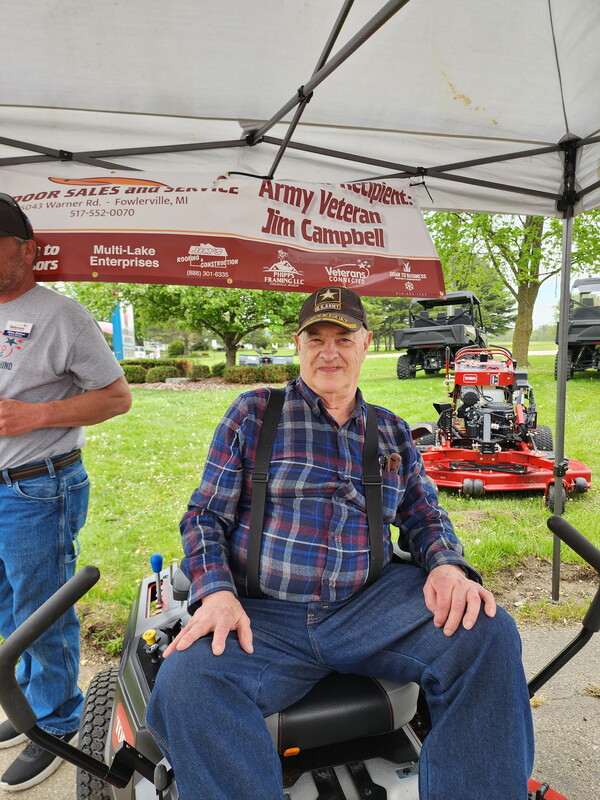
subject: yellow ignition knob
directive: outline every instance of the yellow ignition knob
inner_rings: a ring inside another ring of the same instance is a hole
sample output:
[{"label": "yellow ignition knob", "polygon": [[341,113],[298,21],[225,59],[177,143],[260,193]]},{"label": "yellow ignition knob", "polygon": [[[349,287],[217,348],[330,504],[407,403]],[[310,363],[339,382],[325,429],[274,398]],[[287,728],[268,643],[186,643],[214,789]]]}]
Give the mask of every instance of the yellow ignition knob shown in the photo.
[{"label": "yellow ignition knob", "polygon": [[156,629],[150,629],[145,631],[142,635],[142,637],[147,644],[148,645],[152,645],[156,643]]}]

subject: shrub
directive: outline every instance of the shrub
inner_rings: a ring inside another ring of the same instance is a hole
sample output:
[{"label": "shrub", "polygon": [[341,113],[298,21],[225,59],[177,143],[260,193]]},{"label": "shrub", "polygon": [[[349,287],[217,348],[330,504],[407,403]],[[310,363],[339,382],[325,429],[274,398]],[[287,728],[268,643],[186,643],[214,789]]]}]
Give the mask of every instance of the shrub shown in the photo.
[{"label": "shrub", "polygon": [[123,364],[124,376],[128,383],[136,384],[139,383],[144,383],[146,380],[146,370],[143,366],[135,364]]},{"label": "shrub", "polygon": [[258,372],[258,368],[251,366],[235,366],[231,367],[226,367],[223,372],[223,378],[228,383],[251,383],[259,381]]},{"label": "shrub", "polygon": [[200,364],[192,364],[187,372],[187,376],[190,380],[195,381],[210,377],[211,373],[210,367],[208,365]]},{"label": "shrub", "polygon": [[287,380],[292,380],[300,376],[300,365],[293,363],[286,365],[286,374]]},{"label": "shrub", "polygon": [[179,375],[185,375],[185,365],[192,363],[187,359],[157,359],[141,358],[139,359],[124,359],[120,361],[121,365],[125,368],[125,365],[137,365],[142,366],[145,370],[159,366],[173,366],[177,368]]},{"label": "shrub", "polygon": [[168,345],[167,354],[172,357],[176,356],[180,356],[184,354],[184,343],[180,341],[173,341]]},{"label": "shrub", "polygon": [[186,358],[179,358],[174,360],[174,365],[178,367],[182,376],[187,376],[189,371],[194,363],[190,359]]},{"label": "shrub", "polygon": [[264,365],[255,368],[258,374],[257,380],[267,383],[279,383],[287,381],[287,365]]},{"label": "shrub", "polygon": [[223,377],[224,372],[226,368],[226,363],[222,362],[213,365],[211,371],[212,375],[216,377]]},{"label": "shrub", "polygon": [[175,366],[168,365],[164,366],[163,365],[151,367],[146,374],[146,382],[150,383],[161,382],[165,382],[167,378],[174,377],[181,377],[179,369]]},{"label": "shrub", "polygon": [[243,366],[225,367],[223,374],[224,380],[229,383],[253,383],[257,382],[272,383],[280,383],[288,381],[288,365],[267,365],[257,366],[241,365]]}]

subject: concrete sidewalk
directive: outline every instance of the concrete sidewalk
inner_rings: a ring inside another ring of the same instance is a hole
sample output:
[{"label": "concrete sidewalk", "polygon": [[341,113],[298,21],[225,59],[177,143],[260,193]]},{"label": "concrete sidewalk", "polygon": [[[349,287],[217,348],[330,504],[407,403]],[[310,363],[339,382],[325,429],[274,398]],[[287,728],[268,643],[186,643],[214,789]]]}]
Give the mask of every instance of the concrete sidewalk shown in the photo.
[{"label": "concrete sidewalk", "polygon": [[[537,751],[533,777],[547,783],[570,800],[598,800],[600,796],[600,697],[588,693],[593,686],[600,691],[600,635],[596,637],[539,692],[533,712]],[[524,663],[529,680],[555,655],[580,632],[580,626],[527,627],[521,628],[524,650]],[[64,763],[53,776],[38,786],[21,793],[6,793],[2,796],[34,800],[75,800],[75,768]],[[4,771],[19,751],[19,747],[6,750],[0,750],[0,770]],[[87,685],[92,676],[107,665],[87,666],[82,667],[81,680],[82,686]]]},{"label": "concrete sidewalk", "polygon": [[[584,649],[539,691],[534,701],[533,715],[536,740],[536,756],[533,777],[547,783],[570,800],[599,800],[600,790],[600,635],[595,635]],[[531,679],[555,655],[579,633],[581,626],[526,627],[521,629],[527,678]]]}]

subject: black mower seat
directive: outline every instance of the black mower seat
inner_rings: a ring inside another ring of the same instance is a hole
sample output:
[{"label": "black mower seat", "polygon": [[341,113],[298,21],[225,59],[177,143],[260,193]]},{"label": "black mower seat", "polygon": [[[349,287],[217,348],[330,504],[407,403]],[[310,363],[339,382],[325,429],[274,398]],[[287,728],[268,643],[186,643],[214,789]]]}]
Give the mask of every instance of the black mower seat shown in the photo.
[{"label": "black mower seat", "polygon": [[[316,684],[306,696],[288,708],[266,718],[266,724],[280,754],[294,748],[305,750],[353,740],[359,738],[393,732],[409,722],[416,713],[419,688],[416,683],[400,683],[348,674],[331,673]],[[178,601],[186,602],[189,590],[189,581],[181,569],[177,569],[172,579],[173,598]],[[411,557],[395,547],[395,552],[401,558],[406,559]]]},{"label": "black mower seat", "polygon": [[409,722],[417,711],[418,685],[413,683],[397,683],[349,674],[332,673],[317,683],[306,696],[285,710],[268,717],[265,721],[280,755],[293,749],[306,750],[375,735],[393,732]]}]

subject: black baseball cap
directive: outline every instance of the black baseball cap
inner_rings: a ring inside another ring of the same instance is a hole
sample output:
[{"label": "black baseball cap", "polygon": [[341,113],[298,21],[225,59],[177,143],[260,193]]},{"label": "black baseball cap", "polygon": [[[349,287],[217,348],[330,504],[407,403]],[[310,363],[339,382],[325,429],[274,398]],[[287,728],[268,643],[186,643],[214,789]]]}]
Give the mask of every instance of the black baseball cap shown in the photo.
[{"label": "black baseball cap", "polygon": [[360,298],[355,292],[344,287],[332,286],[314,292],[306,299],[300,311],[298,319],[298,334],[311,324],[322,322],[336,324],[349,330],[358,330],[362,325],[368,330],[368,320]]},{"label": "black baseball cap", "polygon": [[34,238],[33,229],[28,219],[16,201],[9,194],[0,193],[0,237],[5,237],[14,236],[26,240]]}]

